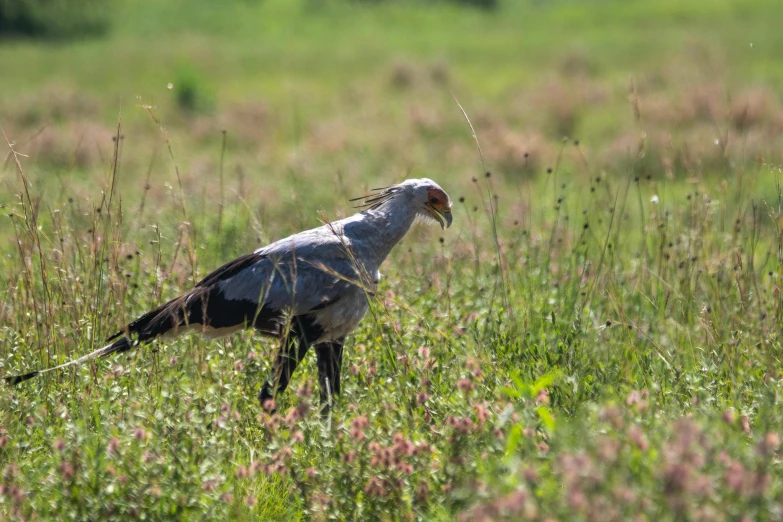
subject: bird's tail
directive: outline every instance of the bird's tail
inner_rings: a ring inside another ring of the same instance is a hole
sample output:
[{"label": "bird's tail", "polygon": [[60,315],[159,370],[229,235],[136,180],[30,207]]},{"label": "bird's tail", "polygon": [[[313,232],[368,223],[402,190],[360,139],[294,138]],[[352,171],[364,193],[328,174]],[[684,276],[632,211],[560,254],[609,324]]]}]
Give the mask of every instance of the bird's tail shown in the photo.
[{"label": "bird's tail", "polygon": [[51,368],[36,371],[21,375],[4,377],[5,382],[11,385],[15,385],[40,375],[65,368],[71,366],[79,365],[83,363],[101,357],[105,357],[117,353],[122,353],[128,351],[136,345],[130,338],[124,336],[91,353],[79,358]]}]

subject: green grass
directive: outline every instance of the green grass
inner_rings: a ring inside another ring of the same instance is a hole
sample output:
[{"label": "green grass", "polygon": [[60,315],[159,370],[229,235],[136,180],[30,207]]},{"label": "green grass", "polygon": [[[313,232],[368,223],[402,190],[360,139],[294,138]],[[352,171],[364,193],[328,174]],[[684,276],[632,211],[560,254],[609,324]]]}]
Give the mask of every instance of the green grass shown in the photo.
[{"label": "green grass", "polygon": [[[104,39],[51,43],[0,41],[0,124],[20,155],[21,172],[10,158],[1,169],[0,374],[13,374],[69,360],[99,347],[119,326],[185,289],[216,266],[269,241],[354,211],[347,200],[371,187],[422,175],[436,179],[455,200],[453,228],[415,227],[391,255],[371,311],[347,345],[343,394],[328,420],[318,415],[314,361],[307,359],[273,417],[262,412],[255,397],[268,371],[276,344],[247,332],[214,342],[194,336],[162,341],[123,356],[31,381],[0,394],[0,519],[224,519],[627,520],[639,515],[649,520],[779,520],[783,495],[778,437],[783,431],[781,404],[781,218],[782,33],[776,28],[776,1],[647,2],[505,2],[490,12],[439,2],[190,2],[119,1],[111,33]],[[467,124],[451,96],[454,91],[474,124],[491,177],[486,177]]]}]

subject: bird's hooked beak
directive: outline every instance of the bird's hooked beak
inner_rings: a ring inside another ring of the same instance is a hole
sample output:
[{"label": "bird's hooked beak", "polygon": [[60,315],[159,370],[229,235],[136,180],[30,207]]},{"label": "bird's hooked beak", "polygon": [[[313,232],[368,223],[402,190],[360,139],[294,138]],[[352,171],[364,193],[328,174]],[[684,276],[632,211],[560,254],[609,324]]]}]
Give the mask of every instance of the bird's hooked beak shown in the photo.
[{"label": "bird's hooked beak", "polygon": [[428,208],[433,216],[434,216],[441,226],[442,230],[443,229],[450,227],[452,223],[452,214],[450,208],[444,209],[438,209],[432,205],[428,204]]}]

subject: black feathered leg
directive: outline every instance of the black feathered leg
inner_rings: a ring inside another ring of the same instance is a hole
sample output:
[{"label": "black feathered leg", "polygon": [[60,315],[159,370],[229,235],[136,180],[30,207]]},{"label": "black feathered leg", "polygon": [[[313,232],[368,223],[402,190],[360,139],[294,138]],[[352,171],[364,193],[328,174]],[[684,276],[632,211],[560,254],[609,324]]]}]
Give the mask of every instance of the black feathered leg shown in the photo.
[{"label": "black feathered leg", "polygon": [[272,377],[272,382],[266,380],[259,395],[259,400],[263,408],[267,400],[274,399],[285,391],[290,382],[292,376],[298,365],[304,358],[313,340],[318,338],[322,333],[319,327],[313,323],[312,319],[308,317],[297,317],[288,336],[282,341],[274,361]]},{"label": "black feathered leg", "polygon": [[309,347],[310,346],[299,337],[290,336],[282,341],[274,362],[272,377],[272,382],[266,381],[259,395],[259,399],[263,408],[266,401],[274,398],[285,391],[295,370],[298,365],[304,358]]},{"label": "black feathered leg", "polygon": [[315,346],[318,368],[318,374],[321,391],[320,395],[321,403],[325,409],[328,409],[330,399],[329,394],[336,396],[340,395],[341,390],[340,385],[340,376],[342,360],[344,337],[334,341],[325,343],[320,343]]}]

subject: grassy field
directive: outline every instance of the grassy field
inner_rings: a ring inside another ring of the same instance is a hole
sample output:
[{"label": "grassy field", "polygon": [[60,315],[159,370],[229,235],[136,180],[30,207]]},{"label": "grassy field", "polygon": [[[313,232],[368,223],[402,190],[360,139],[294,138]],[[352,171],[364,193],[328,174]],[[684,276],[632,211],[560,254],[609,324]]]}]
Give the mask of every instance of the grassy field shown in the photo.
[{"label": "grassy field", "polygon": [[[0,117],[6,153],[0,176],[0,375],[30,371],[89,353],[129,320],[182,291],[223,262],[290,233],[354,213],[347,199],[409,177],[431,177],[455,200],[453,228],[415,227],[390,256],[372,309],[347,345],[342,396],[328,419],[318,414],[314,360],[307,359],[275,415],[264,414],[255,399],[277,345],[248,331],[216,342],[187,336],[2,390],[0,397],[0,519],[373,520],[779,520],[783,519],[781,322],[783,318],[783,43],[777,0],[503,2],[488,11],[453,2],[116,0],[111,31],[103,38],[68,41],[0,40]],[[470,117],[481,147],[480,154],[456,97]]]}]

